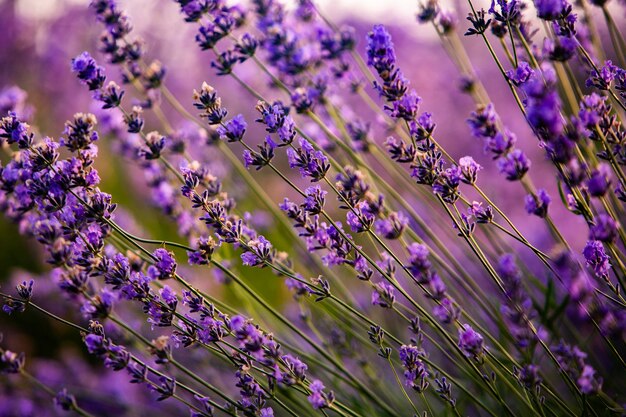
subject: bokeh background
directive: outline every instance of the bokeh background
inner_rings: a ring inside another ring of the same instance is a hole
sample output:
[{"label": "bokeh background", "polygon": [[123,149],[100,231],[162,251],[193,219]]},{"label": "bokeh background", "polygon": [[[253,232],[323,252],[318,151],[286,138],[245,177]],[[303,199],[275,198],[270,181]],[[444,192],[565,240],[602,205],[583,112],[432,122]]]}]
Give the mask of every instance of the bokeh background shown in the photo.
[{"label": "bokeh background", "polygon": [[[100,29],[87,5],[89,1],[67,0],[0,0],[0,90],[17,87],[13,92],[15,99],[23,103],[22,111],[41,135],[60,137],[65,122],[76,112],[98,112],[89,95],[70,71],[70,59],[86,49],[103,62],[97,52]],[[462,79],[442,47],[432,27],[419,25],[415,18],[417,3],[411,0],[378,1],[338,0],[321,0],[316,4],[334,21],[355,27],[358,51],[363,52],[366,34],[374,23],[385,23],[393,36],[401,68],[423,100],[422,109],[434,114],[439,142],[456,158],[470,154],[486,168],[481,177],[481,185],[500,207],[506,211],[527,237],[541,249],[547,250],[548,232],[539,220],[527,215],[523,208],[524,194],[520,186],[509,186],[497,172],[495,165],[483,151],[481,144],[472,137],[465,121],[475,107],[473,100],[461,90]],[[238,85],[230,79],[216,77],[210,63],[211,55],[201,52],[194,42],[195,26],[183,24],[175,2],[167,0],[129,0],[120,2],[133,21],[134,33],[145,39],[148,58],[160,60],[168,70],[167,85],[192,113],[192,92],[205,81],[215,86],[232,115],[242,112],[248,120],[254,120],[254,100]],[[132,230],[161,239],[175,237],[175,229],[158,208],[153,207],[141,173],[114,153],[110,144],[104,140],[99,143],[100,151],[97,168],[102,179],[101,189],[113,195],[119,205],[118,220]],[[39,372],[51,381],[62,380],[65,371],[78,365],[70,359],[75,355],[83,356],[81,345],[64,342],[69,332],[37,316],[7,317],[0,313],[0,332],[9,337],[11,346],[38,358]],[[544,153],[517,110],[506,85],[482,43],[473,38],[463,40],[479,77],[489,81],[486,87],[503,121],[518,137],[518,146],[528,154],[533,163],[531,173],[537,187],[547,189],[554,199],[558,199],[553,169],[544,159]],[[18,226],[0,217],[0,287],[5,288],[22,279],[25,273],[41,273],[49,269],[38,252],[38,245],[20,236]],[[247,194],[242,184],[232,180],[227,190],[238,199],[238,205],[252,213],[261,231],[273,229],[270,219]],[[587,230],[578,218],[556,205],[553,215],[566,238],[580,251],[586,237],[577,235],[576,230]],[[237,69],[244,80],[271,97],[276,95],[249,62]],[[262,185],[278,204],[289,193],[284,184],[270,173],[261,171]],[[285,294],[284,287],[265,282],[258,287],[278,302]],[[466,4],[450,2],[446,6],[457,10],[460,34],[465,28]],[[210,166],[219,177],[228,177],[229,169],[216,154]],[[163,103],[164,111],[170,113],[176,128],[193,130]],[[389,134],[374,124],[373,140],[382,143]],[[374,119],[378,116],[355,104],[352,111]],[[128,390],[127,383],[116,384],[116,378],[126,378],[110,373],[109,389],[119,385]],[[251,142],[264,138],[262,131],[252,128],[249,134]],[[120,390],[117,395],[140,398],[145,393]],[[87,391],[102,381],[86,380],[80,382]],[[55,304],[47,307],[61,314],[74,314]],[[120,81],[117,70],[110,68],[110,78]],[[66,357],[67,361],[45,362],[52,357]],[[36,291],[45,292],[44,283]],[[87,375],[76,370],[75,375]]]}]

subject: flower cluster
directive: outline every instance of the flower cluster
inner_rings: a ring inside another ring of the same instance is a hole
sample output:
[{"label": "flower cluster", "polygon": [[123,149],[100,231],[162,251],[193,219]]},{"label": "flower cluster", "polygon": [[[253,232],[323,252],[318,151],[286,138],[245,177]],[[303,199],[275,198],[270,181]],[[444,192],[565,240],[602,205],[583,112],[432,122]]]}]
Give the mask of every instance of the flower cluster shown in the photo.
[{"label": "flower cluster", "polygon": [[[16,226],[2,229],[1,269],[22,267],[1,280],[0,297],[8,339],[0,341],[0,415],[82,415],[301,416],[440,415],[623,415],[626,398],[622,381],[626,329],[625,268],[626,136],[626,73],[619,19],[604,0],[572,4],[567,0],[535,0],[532,8],[518,0],[496,0],[485,10],[469,2],[467,10],[447,10],[437,0],[420,1],[414,17],[437,35],[409,45],[407,36],[391,36],[397,27],[376,24],[365,32],[336,23],[313,0],[281,1],[174,0],[189,31],[172,40],[176,22],[148,14],[136,27],[116,0],[94,0],[74,17],[69,7],[38,27],[37,44],[29,42],[33,24],[0,9],[0,21],[8,34],[0,49],[9,75],[25,79],[14,67],[47,70],[29,78],[38,92],[30,96],[42,109],[35,118],[26,89],[0,85],[0,215]],[[63,19],[82,21],[88,12],[103,31],[98,40],[99,53],[78,49],[74,28]],[[78,105],[83,94],[93,102],[60,124],[55,110]],[[463,43],[456,15],[469,11]],[[434,48],[439,41],[450,59],[439,61]],[[40,133],[62,125],[57,139]],[[194,44],[198,48],[171,48],[173,41]],[[63,39],[51,35],[55,26],[63,26]],[[198,68],[216,71],[210,81]],[[66,89],[63,74],[75,78]]]}]

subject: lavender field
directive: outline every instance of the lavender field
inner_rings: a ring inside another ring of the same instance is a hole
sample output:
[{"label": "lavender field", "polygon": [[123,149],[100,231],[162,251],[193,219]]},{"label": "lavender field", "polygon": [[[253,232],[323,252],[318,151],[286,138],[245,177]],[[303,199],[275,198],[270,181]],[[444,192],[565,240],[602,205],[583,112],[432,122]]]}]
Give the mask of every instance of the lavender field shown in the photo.
[{"label": "lavender field", "polygon": [[0,0],[0,319],[0,417],[61,416],[338,416],[342,417],[401,416],[626,416],[626,97],[626,2],[622,0],[475,0],[406,2],[279,0]]}]

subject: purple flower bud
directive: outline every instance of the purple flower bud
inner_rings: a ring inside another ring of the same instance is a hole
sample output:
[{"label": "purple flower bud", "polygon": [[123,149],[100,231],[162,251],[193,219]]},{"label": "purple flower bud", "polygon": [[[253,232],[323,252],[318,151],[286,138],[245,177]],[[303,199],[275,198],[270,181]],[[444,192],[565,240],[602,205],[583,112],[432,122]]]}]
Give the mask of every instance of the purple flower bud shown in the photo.
[{"label": "purple flower bud", "polygon": [[611,268],[610,259],[606,253],[601,241],[594,240],[589,240],[583,250],[583,255],[585,258],[587,265],[592,268],[596,276],[601,277],[607,276]]},{"label": "purple flower bud", "polygon": [[267,239],[260,235],[257,239],[250,240],[247,244],[247,251],[242,254],[241,258],[244,264],[250,266],[256,266],[260,265],[265,266],[265,263],[270,261],[272,253],[272,245]]},{"label": "purple flower bud", "polygon": [[591,70],[590,75],[586,82],[587,87],[594,87],[600,90],[609,90],[613,82],[618,75],[619,69],[617,66],[613,65],[612,61],[607,60],[599,71]]},{"label": "purple flower bud", "polygon": [[593,133],[604,116],[605,116],[610,112],[610,108],[606,103],[606,98],[595,93],[583,97],[580,103],[580,109],[578,115],[581,125]]},{"label": "purple flower bud", "polygon": [[104,69],[97,65],[96,61],[92,58],[88,52],[84,52],[72,59],[71,67],[73,72],[75,72],[80,80],[89,87],[89,90],[96,90],[101,88],[105,80]]},{"label": "purple flower bud", "polygon": [[531,164],[530,161],[520,149],[515,149],[506,156],[502,157],[498,160],[498,167],[501,173],[504,173],[506,177],[509,181],[514,181],[519,180],[524,177],[524,176],[529,169]]},{"label": "purple flower bud", "polygon": [[2,139],[6,139],[9,144],[18,143],[18,147],[21,149],[26,149],[32,145],[34,135],[31,133],[29,125],[19,120],[15,112],[10,111],[6,117],[3,117],[0,121],[0,144],[2,144]]},{"label": "purple flower bud", "polygon": [[243,115],[239,114],[233,118],[227,121],[224,126],[218,126],[216,129],[220,136],[220,138],[225,139],[229,142],[236,142],[241,140],[246,132],[247,124],[244,119]]},{"label": "purple flower bud", "polygon": [[578,44],[577,40],[575,38],[566,36],[558,36],[555,41],[548,38],[545,39],[543,47],[543,53],[548,56],[550,60],[560,62],[565,62],[571,59],[575,55]]},{"label": "purple flower bud", "polygon": [[493,217],[494,215],[493,210],[490,205],[486,208],[483,208],[481,202],[473,201],[471,206],[468,209],[469,214],[475,217],[477,223],[489,223],[493,221]]},{"label": "purple flower bud", "polygon": [[313,380],[309,386],[311,393],[308,397],[308,400],[314,409],[322,409],[330,406],[334,400],[334,395],[331,391],[328,394],[324,393],[325,385],[319,380]]},{"label": "purple flower bud", "polygon": [[613,242],[617,235],[617,230],[618,226],[614,219],[610,216],[606,214],[602,213],[595,218],[595,223],[590,226],[590,230],[589,239],[594,240],[598,240],[602,242],[609,243]]},{"label": "purple flower bud", "polygon": [[25,362],[25,355],[23,352],[19,354],[13,352],[8,350],[4,350],[0,355],[0,374],[15,374],[19,373],[23,369]]},{"label": "purple flower bud", "polygon": [[303,205],[303,207],[307,213],[312,214],[319,214],[323,209],[325,201],[325,197],[328,191],[323,190],[319,185],[315,185],[317,186],[308,187],[305,191],[306,196]]},{"label": "purple flower bud", "polygon": [[433,307],[433,315],[441,322],[445,324],[451,323],[458,319],[460,315],[460,310],[453,302],[450,298],[446,297],[441,299],[440,304]]},{"label": "purple flower bud", "polygon": [[506,72],[507,77],[512,81],[514,85],[518,86],[523,84],[527,82],[531,78],[534,73],[534,71],[528,62],[520,61],[517,68]]},{"label": "purple flower bud", "polygon": [[170,252],[163,248],[159,248],[153,253],[153,257],[156,259],[155,263],[148,268],[148,276],[153,279],[157,279],[162,280],[169,279],[174,277],[176,271],[177,265],[172,252]]},{"label": "purple flower bud", "polygon": [[495,136],[498,130],[496,126],[497,116],[494,106],[490,103],[485,107],[480,108],[476,111],[471,113],[470,117],[467,121],[473,136],[480,139],[491,137]]},{"label": "purple flower bud", "polygon": [[395,65],[396,59],[393,43],[391,37],[383,25],[375,25],[367,37],[367,47],[368,65],[373,66],[378,72],[392,69]]},{"label": "purple flower bud", "polygon": [[475,183],[477,179],[477,172],[482,169],[482,166],[475,162],[471,156],[466,156],[459,159],[459,165],[462,174],[461,181],[470,185]]},{"label": "purple flower bud", "polygon": [[567,5],[566,0],[534,0],[534,4],[537,11],[537,16],[541,19],[550,21],[558,18],[563,12]]},{"label": "purple flower bud", "polygon": [[596,393],[599,389],[601,385],[601,380],[596,379],[596,371],[592,367],[588,365],[584,365],[582,372],[577,380],[577,384],[580,389],[582,393],[588,395]]},{"label": "purple flower bud", "polygon": [[610,171],[608,164],[600,163],[595,170],[593,170],[586,184],[590,195],[596,197],[600,197],[606,194],[611,184]]},{"label": "purple flower bud", "polygon": [[313,108],[313,101],[310,92],[306,88],[300,87],[295,89],[291,96],[292,103],[297,113],[305,113]]},{"label": "purple flower bud", "polygon": [[64,388],[54,396],[54,404],[58,407],[65,411],[74,410],[77,406],[75,397],[73,395],[69,394],[66,388]]},{"label": "purple flower bud", "polygon": [[454,165],[452,167],[448,168],[439,175],[432,186],[434,192],[440,195],[445,202],[452,204],[460,197],[458,190],[462,177],[462,171],[458,166]]},{"label": "purple flower bud", "polygon": [[399,238],[406,227],[408,223],[408,219],[405,215],[400,212],[390,212],[387,218],[376,220],[374,225],[376,233],[381,235],[387,239],[395,239]]},{"label": "purple flower bud", "polygon": [[358,203],[353,209],[347,213],[346,218],[348,224],[354,233],[361,233],[366,231],[370,229],[375,219],[375,217],[369,209],[369,204],[363,201]]},{"label": "purple flower bud", "polygon": [[512,149],[517,140],[517,138],[515,134],[507,129],[503,132],[497,132],[494,136],[486,138],[485,143],[485,151],[488,151],[492,153],[494,159],[507,155]]},{"label": "purple flower bud", "polygon": [[394,287],[390,284],[386,282],[380,282],[374,285],[374,291],[372,292],[371,301],[372,305],[377,305],[383,308],[391,309],[395,301],[395,291]]},{"label": "purple flower bud", "polygon": [[291,148],[287,149],[287,151],[289,162],[291,168],[299,168],[301,176],[305,178],[309,177],[312,182],[317,182],[324,178],[330,167],[327,157],[320,151],[316,151],[310,143],[304,139],[300,139],[300,148],[295,148],[295,150]]},{"label": "purple flower bud", "polygon": [[544,189],[540,189],[537,195],[532,194],[528,194],[525,199],[525,209],[529,214],[533,214],[544,219],[547,215],[548,211],[548,207],[551,201],[551,199],[547,193]]},{"label": "purple flower bud", "polygon": [[430,272],[431,264],[428,259],[429,253],[428,249],[425,245],[414,243],[408,246],[409,256],[409,263],[408,267],[413,275],[418,281],[423,282],[425,278],[430,279]]},{"label": "purple flower bud", "polygon": [[94,97],[95,98],[103,103],[102,109],[108,109],[112,108],[119,107],[124,94],[124,92],[119,85],[112,81],[110,81],[105,88],[101,91],[96,93]]},{"label": "purple flower bud", "polygon": [[412,345],[402,345],[399,349],[399,355],[404,369],[405,385],[414,389],[418,392],[423,392],[428,385],[427,379],[429,374],[424,363],[421,358],[425,356],[425,352],[421,349]]},{"label": "purple flower bud", "polygon": [[143,111],[142,107],[138,106],[133,106],[132,111],[124,117],[124,121],[128,128],[128,133],[137,133],[141,132],[144,124],[144,120],[141,116]]},{"label": "purple flower bud", "polygon": [[390,113],[390,116],[397,119],[403,119],[407,121],[414,120],[417,114],[421,100],[414,90],[412,90],[404,95],[393,103],[392,107],[387,107]]},{"label": "purple flower bud", "polygon": [[471,357],[478,360],[482,356],[484,352],[483,337],[478,333],[468,324],[464,324],[463,328],[459,329],[459,338],[458,345],[459,347],[467,357]]}]

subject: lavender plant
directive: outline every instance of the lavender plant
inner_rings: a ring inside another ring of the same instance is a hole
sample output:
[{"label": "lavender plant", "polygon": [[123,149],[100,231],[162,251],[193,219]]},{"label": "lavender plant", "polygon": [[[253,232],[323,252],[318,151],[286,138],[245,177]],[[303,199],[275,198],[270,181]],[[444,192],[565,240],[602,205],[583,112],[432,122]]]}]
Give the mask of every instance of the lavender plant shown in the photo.
[{"label": "lavender plant", "polygon": [[[403,61],[416,51],[384,25],[372,25],[364,32],[331,20],[311,0],[298,0],[293,8],[274,0],[235,3],[218,0],[176,0],[177,24],[186,35],[186,53],[210,62],[201,69],[201,82],[181,88],[187,76],[168,70],[168,55],[158,56],[134,28],[131,18],[115,0],[92,0],[87,12],[102,31],[93,50],[75,49],[64,70],[75,77],[73,94],[90,98],[92,104],[69,116],[57,140],[39,131],[30,101],[37,91],[8,85],[0,93],[0,211],[37,250],[30,261],[48,266],[2,280],[4,340],[0,340],[0,416],[82,415],[303,416],[503,415],[520,416],[617,416],[626,414],[626,300],[622,291],[626,278],[626,173],[626,43],[621,33],[623,5],[603,1],[497,0],[487,10],[469,0],[453,11],[433,0],[417,4],[415,32],[435,31],[470,110],[423,99],[409,78],[417,73]],[[424,53],[417,66],[421,74],[439,71]]]}]

